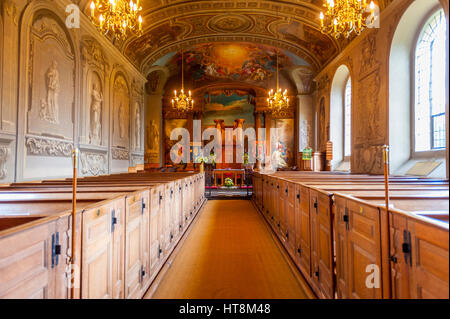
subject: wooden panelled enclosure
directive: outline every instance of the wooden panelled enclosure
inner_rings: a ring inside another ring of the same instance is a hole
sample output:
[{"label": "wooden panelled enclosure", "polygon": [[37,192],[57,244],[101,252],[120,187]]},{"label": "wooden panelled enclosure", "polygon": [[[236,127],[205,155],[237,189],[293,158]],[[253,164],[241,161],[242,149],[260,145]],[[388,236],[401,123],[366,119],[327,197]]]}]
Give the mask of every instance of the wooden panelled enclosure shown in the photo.
[{"label": "wooden panelled enclosure", "polygon": [[389,211],[385,210],[384,177],[380,176],[324,172],[292,172],[284,171],[271,174],[255,173],[253,203],[265,218],[317,296],[324,298],[355,299],[424,298],[449,298],[449,258],[448,249],[449,195],[448,180],[390,176]]},{"label": "wooden panelled enclosure", "polygon": [[70,277],[72,220],[72,179],[19,183],[0,187],[0,298],[115,298],[142,298],[180,239],[204,203],[204,175],[197,173],[159,173],[139,172],[78,179],[76,240],[74,281],[76,285],[72,295],[69,283]]}]

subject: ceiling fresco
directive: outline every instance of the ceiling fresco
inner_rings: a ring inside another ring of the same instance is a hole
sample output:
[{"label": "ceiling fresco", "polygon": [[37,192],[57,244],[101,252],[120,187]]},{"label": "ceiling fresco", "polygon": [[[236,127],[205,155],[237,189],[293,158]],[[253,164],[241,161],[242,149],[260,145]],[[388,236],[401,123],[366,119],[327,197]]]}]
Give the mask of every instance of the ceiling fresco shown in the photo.
[{"label": "ceiling fresco", "polygon": [[[259,84],[266,82],[275,76],[276,72],[276,64],[277,50],[272,47],[258,44],[248,43],[241,43],[227,42],[213,44],[209,43],[196,46],[185,50],[183,55],[186,75],[192,77],[193,81],[202,83],[204,82],[226,80],[245,82],[253,84]],[[306,62],[292,54],[279,49],[278,56],[279,69],[290,68],[299,65],[305,65]],[[172,54],[160,60],[160,63],[164,63],[175,74],[181,70],[181,53]]]},{"label": "ceiling fresco", "polygon": [[[139,38],[131,37],[125,42],[113,42],[144,74],[159,59],[171,52],[180,51],[181,47],[200,45],[205,43],[226,42],[245,42],[268,45],[288,50],[308,63],[313,71],[318,72],[337,55],[351,40],[337,40],[326,35],[321,34],[319,30],[319,13],[323,8],[323,0],[220,0],[140,0],[144,9],[143,15],[144,21],[144,35]],[[88,15],[90,0],[79,0],[80,5]],[[377,0],[381,10],[394,0]]]}]

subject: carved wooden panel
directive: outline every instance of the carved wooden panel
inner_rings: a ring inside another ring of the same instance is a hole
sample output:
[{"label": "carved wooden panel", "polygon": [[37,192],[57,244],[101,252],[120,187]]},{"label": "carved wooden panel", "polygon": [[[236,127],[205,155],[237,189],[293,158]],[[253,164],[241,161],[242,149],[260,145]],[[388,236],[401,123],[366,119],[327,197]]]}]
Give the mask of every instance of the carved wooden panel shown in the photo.
[{"label": "carved wooden panel", "polygon": [[50,222],[26,230],[14,236],[8,236],[0,239],[0,270],[3,275],[0,279],[0,298],[4,299],[11,298],[34,298],[38,299],[45,298],[55,298],[54,283],[55,277],[52,268],[52,263],[50,251],[52,247],[51,236],[55,229],[55,222]]},{"label": "carved wooden panel", "polygon": [[113,245],[112,222],[112,211],[109,205],[92,209],[83,213],[82,265],[83,273],[81,284],[81,298],[86,299],[113,298]]}]

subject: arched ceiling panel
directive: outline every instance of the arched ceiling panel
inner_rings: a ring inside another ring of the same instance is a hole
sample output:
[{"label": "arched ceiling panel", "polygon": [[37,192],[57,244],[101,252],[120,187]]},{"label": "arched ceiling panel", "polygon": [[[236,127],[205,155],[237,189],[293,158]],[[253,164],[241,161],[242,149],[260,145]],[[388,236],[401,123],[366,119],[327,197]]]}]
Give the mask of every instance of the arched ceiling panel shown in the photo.
[{"label": "arched ceiling panel", "polygon": [[[124,43],[115,42],[116,46],[139,68],[144,72],[149,69],[156,60],[184,45],[195,45],[211,42],[251,42],[271,45],[289,50],[308,63],[314,71],[318,71],[336,56],[352,39],[343,39],[337,40],[320,32],[318,15],[323,8],[323,0],[285,0],[281,1],[269,0],[164,0],[139,0],[144,10],[143,15],[145,28],[144,35],[139,38],[131,37]],[[79,0],[85,13],[89,14],[89,6],[90,0]],[[379,0],[379,4],[382,9],[394,0]]]}]

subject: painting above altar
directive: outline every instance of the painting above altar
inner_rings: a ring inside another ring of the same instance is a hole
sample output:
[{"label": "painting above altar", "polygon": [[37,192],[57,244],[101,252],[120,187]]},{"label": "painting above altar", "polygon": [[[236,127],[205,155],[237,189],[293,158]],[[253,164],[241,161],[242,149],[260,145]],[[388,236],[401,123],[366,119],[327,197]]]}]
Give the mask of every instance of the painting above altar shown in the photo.
[{"label": "painting above altar", "polygon": [[244,128],[250,127],[254,127],[254,106],[251,102],[253,97],[250,95],[241,95],[237,93],[222,93],[218,95],[205,95],[205,102],[203,109],[202,126],[214,126],[214,119],[223,119],[225,126],[233,126],[235,120],[239,118],[245,120],[244,124]]}]

